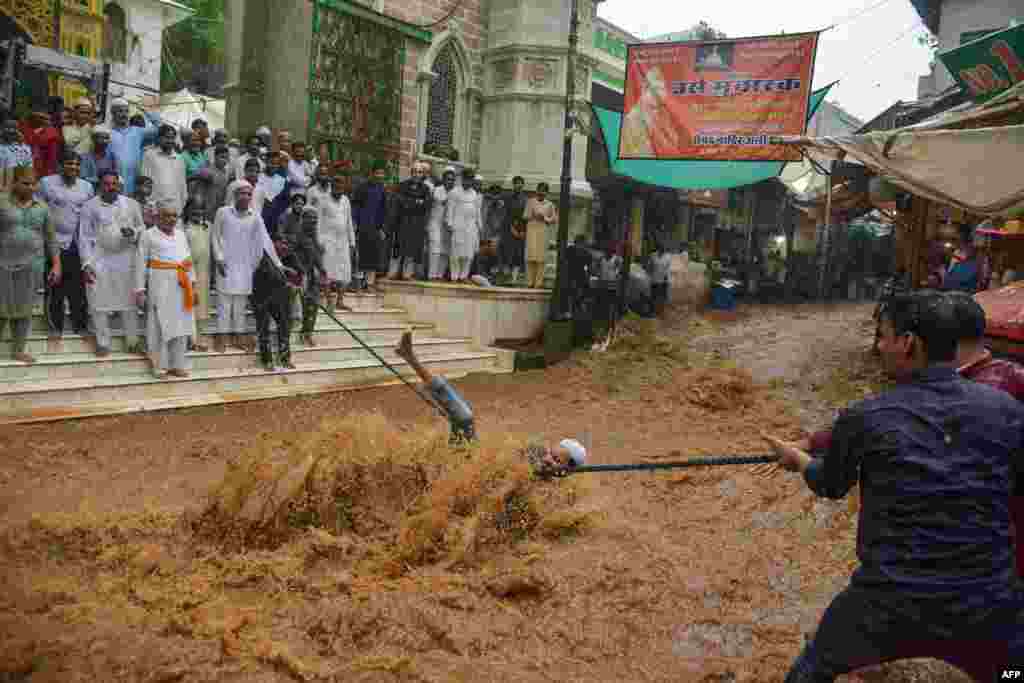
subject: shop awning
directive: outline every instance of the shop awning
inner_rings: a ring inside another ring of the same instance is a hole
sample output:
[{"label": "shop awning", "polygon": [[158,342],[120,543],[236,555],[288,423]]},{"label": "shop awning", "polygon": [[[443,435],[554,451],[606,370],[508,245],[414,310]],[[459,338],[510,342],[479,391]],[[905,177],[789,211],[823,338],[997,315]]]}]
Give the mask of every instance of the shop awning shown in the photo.
[{"label": "shop awning", "polygon": [[[604,139],[611,173],[650,185],[682,190],[701,189],[726,189],[754,184],[778,176],[786,162],[725,162],[703,161],[630,160],[618,160],[619,134],[622,113],[597,106],[592,106]],[[828,86],[812,93],[808,115],[809,120],[832,87]]]},{"label": "shop awning", "polygon": [[831,156],[845,154],[912,193],[977,214],[999,216],[1024,203],[1024,185],[1019,172],[1024,141],[1024,124],[967,130],[924,130],[906,129],[849,136],[814,138],[786,138],[791,142]]}]

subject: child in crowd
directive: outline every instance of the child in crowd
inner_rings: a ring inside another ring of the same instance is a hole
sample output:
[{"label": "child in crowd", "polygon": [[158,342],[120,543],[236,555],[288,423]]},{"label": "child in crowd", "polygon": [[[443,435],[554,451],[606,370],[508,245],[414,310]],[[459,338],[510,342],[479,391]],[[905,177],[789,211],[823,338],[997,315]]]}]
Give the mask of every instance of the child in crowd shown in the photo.
[{"label": "child in crowd", "polygon": [[197,300],[193,315],[195,329],[190,339],[189,351],[204,352],[209,350],[207,345],[203,343],[200,330],[209,320],[209,300],[211,276],[210,227],[206,220],[206,215],[201,204],[190,200],[183,211],[183,226],[187,236],[196,280],[195,289]]},{"label": "child in crowd", "polygon": [[[252,301],[256,321],[259,351],[262,367],[270,373],[278,368],[293,369],[290,346],[291,324],[291,308],[292,294],[299,289],[300,279],[290,279],[274,265],[265,253],[254,275]],[[298,265],[285,240],[277,240],[275,244],[275,249],[283,264],[297,272]],[[277,363],[275,364],[270,335],[270,323],[272,319],[276,328],[277,354]]]}]

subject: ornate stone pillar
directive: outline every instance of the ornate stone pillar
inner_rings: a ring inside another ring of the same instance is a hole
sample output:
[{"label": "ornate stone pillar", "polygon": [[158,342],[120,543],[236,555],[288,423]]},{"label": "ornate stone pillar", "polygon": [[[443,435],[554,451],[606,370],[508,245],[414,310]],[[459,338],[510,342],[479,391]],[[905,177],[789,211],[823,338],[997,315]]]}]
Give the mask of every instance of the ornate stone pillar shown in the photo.
[{"label": "ornate stone pillar", "polygon": [[[556,189],[560,183],[568,44],[570,0],[490,0],[488,42],[484,51],[483,130],[480,169],[485,178],[510,184],[513,176],[522,175],[530,189],[543,180]],[[579,51],[576,64],[577,102],[584,107],[589,100],[591,77],[594,61],[590,54],[595,6],[593,0],[579,0]],[[591,189],[585,178],[587,139],[580,134],[573,143],[572,190],[574,198],[589,199]]]},{"label": "ornate stone pillar", "polygon": [[265,105],[266,84],[265,80],[267,32],[269,13],[267,0],[225,0],[225,38],[226,82],[224,88],[226,103],[226,127],[234,135],[238,136],[253,132],[261,124]]}]

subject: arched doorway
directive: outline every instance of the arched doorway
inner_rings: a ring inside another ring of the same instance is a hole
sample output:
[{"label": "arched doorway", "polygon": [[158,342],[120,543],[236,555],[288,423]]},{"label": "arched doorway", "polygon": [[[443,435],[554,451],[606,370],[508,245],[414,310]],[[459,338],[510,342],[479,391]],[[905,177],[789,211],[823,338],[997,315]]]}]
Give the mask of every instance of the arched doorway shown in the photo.
[{"label": "arched doorway", "polygon": [[[32,68],[24,68],[20,84],[16,87],[14,111],[17,117],[23,118],[34,110],[48,110],[49,90],[48,78],[45,72]],[[8,15],[0,12],[0,42],[10,40],[14,38],[21,38],[30,44],[34,43],[32,37],[24,30]]]}]

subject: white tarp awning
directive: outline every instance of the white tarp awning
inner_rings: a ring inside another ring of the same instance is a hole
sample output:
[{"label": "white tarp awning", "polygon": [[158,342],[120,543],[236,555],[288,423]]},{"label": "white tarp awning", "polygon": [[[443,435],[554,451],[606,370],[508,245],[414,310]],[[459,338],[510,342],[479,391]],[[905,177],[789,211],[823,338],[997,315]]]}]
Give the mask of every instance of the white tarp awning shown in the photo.
[{"label": "white tarp awning", "polygon": [[983,215],[1001,215],[1024,202],[1024,177],[1020,170],[1024,152],[1024,125],[965,130],[920,130],[906,129],[849,136],[814,138],[790,138],[786,141],[835,157],[844,153],[912,193]]},{"label": "white tarp awning", "polygon": [[190,128],[193,121],[200,118],[206,121],[211,132],[224,128],[225,116],[225,101],[221,99],[214,99],[194,93],[186,88],[177,92],[165,93],[160,96],[160,102],[158,109],[163,121],[179,128]]}]

